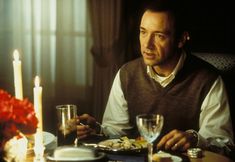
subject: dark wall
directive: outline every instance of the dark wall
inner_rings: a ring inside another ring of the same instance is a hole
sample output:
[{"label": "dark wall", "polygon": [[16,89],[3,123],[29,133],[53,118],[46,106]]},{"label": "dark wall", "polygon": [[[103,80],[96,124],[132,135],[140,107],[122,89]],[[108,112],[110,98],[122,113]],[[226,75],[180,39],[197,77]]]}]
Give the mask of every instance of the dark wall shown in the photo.
[{"label": "dark wall", "polygon": [[229,0],[225,0],[223,1],[211,1],[211,3],[205,3],[205,1],[197,1],[191,2],[191,12],[190,14],[192,18],[191,21],[191,29],[192,33],[191,48],[196,51],[216,52],[220,52],[235,53],[235,46],[233,45],[235,32],[234,23],[235,18],[232,12],[232,8],[233,6]]},{"label": "dark wall", "polygon": [[[189,46],[192,51],[203,52],[213,52],[230,53],[235,54],[235,45],[233,44],[235,36],[235,27],[233,21],[235,21],[235,17],[231,10],[233,6],[229,0],[217,1],[195,0],[187,0],[188,12],[189,26],[191,38]],[[126,27],[126,40],[127,38],[126,47],[126,51],[127,55],[126,57],[127,61],[134,58],[138,56],[138,52],[139,45],[138,34],[141,8],[146,2],[151,0],[130,0],[126,1],[123,1],[124,14],[123,17]],[[180,4],[181,0],[179,0]]]}]

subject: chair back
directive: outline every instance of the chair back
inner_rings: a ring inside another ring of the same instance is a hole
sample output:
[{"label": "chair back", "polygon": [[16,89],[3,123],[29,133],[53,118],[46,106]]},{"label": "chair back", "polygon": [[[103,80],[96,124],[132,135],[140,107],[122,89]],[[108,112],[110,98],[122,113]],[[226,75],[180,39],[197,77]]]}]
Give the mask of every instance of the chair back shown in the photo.
[{"label": "chair back", "polygon": [[[215,67],[220,71],[222,77],[225,84],[228,95],[229,102],[230,106],[230,111],[233,124],[235,121],[235,117],[234,119],[235,113],[235,55],[231,54],[223,53],[201,53],[193,52],[192,54],[206,61],[211,64]],[[233,125],[233,128],[235,128],[235,125]]]}]

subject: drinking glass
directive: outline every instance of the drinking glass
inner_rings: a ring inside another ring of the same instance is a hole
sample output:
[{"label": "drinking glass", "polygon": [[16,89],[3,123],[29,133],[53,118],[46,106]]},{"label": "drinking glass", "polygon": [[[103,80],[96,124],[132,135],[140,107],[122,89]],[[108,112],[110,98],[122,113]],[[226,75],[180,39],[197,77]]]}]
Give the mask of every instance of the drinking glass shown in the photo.
[{"label": "drinking glass", "polygon": [[68,104],[66,105],[60,105],[56,106],[57,116],[57,142],[58,146],[66,145],[70,145],[74,144],[74,141],[77,136],[76,132],[77,128],[76,122],[77,114],[77,106],[75,105]]},{"label": "drinking glass", "polygon": [[155,141],[160,134],[161,131],[163,126],[164,121],[164,117],[162,115],[158,114],[141,114],[136,116],[136,120],[137,126],[141,136],[148,142],[148,162],[152,162],[153,145],[153,141]]}]

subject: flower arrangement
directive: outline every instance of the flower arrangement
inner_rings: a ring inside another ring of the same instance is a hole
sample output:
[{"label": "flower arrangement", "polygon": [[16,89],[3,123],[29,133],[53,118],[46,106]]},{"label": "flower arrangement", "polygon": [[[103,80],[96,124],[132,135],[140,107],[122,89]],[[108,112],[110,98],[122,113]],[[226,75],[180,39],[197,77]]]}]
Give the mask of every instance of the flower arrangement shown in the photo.
[{"label": "flower arrangement", "polygon": [[4,147],[7,141],[18,135],[19,139],[21,134],[31,134],[35,133],[37,128],[38,120],[35,113],[33,105],[28,99],[20,100],[19,100],[12,96],[7,92],[1,89],[0,90],[0,157],[1,157],[4,151]]}]

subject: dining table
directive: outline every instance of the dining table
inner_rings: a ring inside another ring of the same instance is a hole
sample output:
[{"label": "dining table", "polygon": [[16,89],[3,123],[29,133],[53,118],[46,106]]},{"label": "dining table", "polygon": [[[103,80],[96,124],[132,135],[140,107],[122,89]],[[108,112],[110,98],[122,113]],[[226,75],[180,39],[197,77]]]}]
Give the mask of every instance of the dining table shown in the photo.
[{"label": "dining table", "polygon": [[[107,151],[97,150],[104,152],[105,156],[105,158],[101,160],[97,161],[100,162],[147,162],[147,151],[139,153],[123,153],[117,152]],[[182,162],[233,162],[233,160],[221,154],[220,154],[206,150],[202,150],[202,156],[199,158],[190,158],[187,154],[186,152],[181,153],[173,152],[167,152],[170,153],[172,155],[180,158]],[[101,141],[103,138],[98,137],[94,137],[89,139],[78,141],[81,143],[92,143]],[[52,161],[47,159],[48,154],[52,154],[53,150],[45,150],[44,159],[45,162],[54,162]],[[34,154],[32,152],[29,154],[27,154],[26,161],[27,162],[33,162],[35,157],[34,158]],[[55,148],[57,147],[56,145]]]},{"label": "dining table", "polygon": [[[182,162],[233,162],[233,160],[225,156],[209,151],[203,151],[203,157],[199,158],[190,158],[182,160]],[[109,162],[143,162],[147,161],[145,157],[145,155],[123,155],[111,154],[107,154],[107,160],[104,161]],[[34,155],[32,154],[28,155],[27,154],[26,162],[33,162],[34,160]],[[45,154],[45,156],[44,160],[50,162],[50,160],[47,160],[46,157],[47,154]]]},{"label": "dining table", "polygon": [[[185,155],[185,153],[181,154],[184,156],[177,155],[180,156],[182,158],[182,162],[233,162],[233,160],[227,157],[220,154],[215,153],[210,151],[205,151],[207,150],[203,151],[203,156],[200,158],[189,158],[189,157]],[[108,156],[111,160],[108,162],[147,162],[147,160],[144,156],[132,155],[134,156],[120,155],[111,155],[109,154]]]}]

